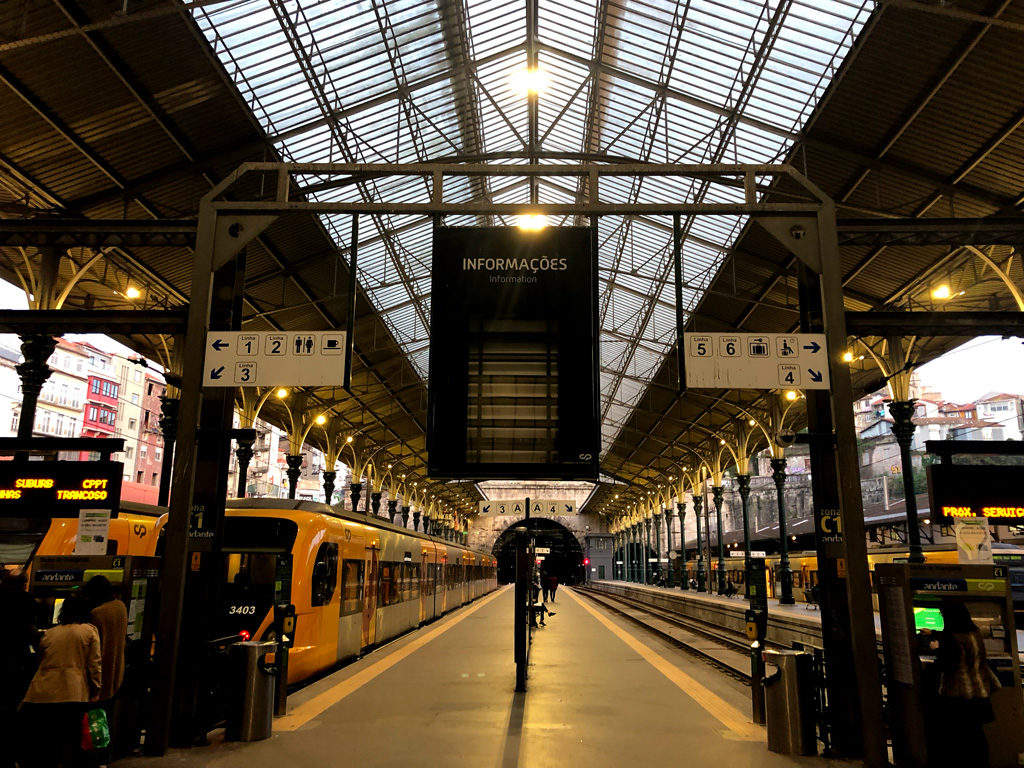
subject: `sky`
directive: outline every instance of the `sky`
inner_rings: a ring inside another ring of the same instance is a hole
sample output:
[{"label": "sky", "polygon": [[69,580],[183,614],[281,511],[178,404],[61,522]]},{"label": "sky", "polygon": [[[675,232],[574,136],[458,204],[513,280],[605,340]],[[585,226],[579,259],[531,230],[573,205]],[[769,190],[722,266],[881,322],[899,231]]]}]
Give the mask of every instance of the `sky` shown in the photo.
[{"label": "sky", "polygon": [[[947,400],[959,403],[972,402],[988,392],[1003,392],[1013,394],[1024,394],[1024,344],[1020,338],[1003,339],[993,336],[975,338],[937,359],[918,368],[921,383],[936,390]],[[0,280],[0,308],[21,309],[28,308],[23,291],[18,287]],[[67,334],[70,340],[87,340],[102,349],[128,355],[136,354],[117,342],[104,336]],[[7,346],[17,348],[21,345],[13,335],[0,334],[0,341]]]}]

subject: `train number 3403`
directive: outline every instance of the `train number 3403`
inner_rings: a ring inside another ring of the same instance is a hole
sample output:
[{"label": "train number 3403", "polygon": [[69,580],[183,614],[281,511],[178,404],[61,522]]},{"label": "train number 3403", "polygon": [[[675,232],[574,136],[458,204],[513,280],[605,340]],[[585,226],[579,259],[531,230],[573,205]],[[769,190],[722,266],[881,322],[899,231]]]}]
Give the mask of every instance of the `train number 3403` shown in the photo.
[{"label": "train number 3403", "polygon": [[252,605],[233,605],[229,607],[228,613],[231,615],[255,615],[256,611],[256,607]]}]

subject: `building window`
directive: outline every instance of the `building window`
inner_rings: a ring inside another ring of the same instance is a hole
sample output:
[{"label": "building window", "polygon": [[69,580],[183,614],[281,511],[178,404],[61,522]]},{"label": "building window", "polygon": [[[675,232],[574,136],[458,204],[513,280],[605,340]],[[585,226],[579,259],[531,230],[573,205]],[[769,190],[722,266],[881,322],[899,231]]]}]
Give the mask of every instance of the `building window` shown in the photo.
[{"label": "building window", "polygon": [[151,476],[152,480],[151,484],[155,486],[156,485],[158,484],[158,473],[154,472]]},{"label": "building window", "polygon": [[127,446],[125,452],[126,458],[129,459],[133,458],[134,452],[134,447],[130,446]]},{"label": "building window", "polygon": [[162,456],[162,451],[160,447],[156,447],[154,451],[154,457],[157,461],[161,460]]},{"label": "building window", "polygon": [[151,413],[149,410],[145,410],[144,414],[143,425],[148,428],[150,421],[150,417]]},{"label": "building window", "polygon": [[19,425],[20,419],[20,413],[12,413],[11,430],[12,432],[17,433]]},{"label": "building window", "polygon": [[139,454],[141,458],[146,458],[147,456],[147,449],[146,445],[140,445],[139,450]]},{"label": "building window", "polygon": [[134,405],[139,403],[139,394],[137,393],[132,393],[131,397],[131,401]]},{"label": "building window", "polygon": [[101,383],[99,379],[94,378],[91,383],[91,392],[97,394],[100,392]]},{"label": "building window", "polygon": [[116,399],[118,395],[118,386],[112,382],[103,380],[102,385],[102,392],[103,396],[114,399]]},{"label": "building window", "polygon": [[135,419],[129,419],[129,429],[131,430],[135,430],[137,426],[137,420]]},{"label": "building window", "polygon": [[69,421],[69,430],[68,432],[69,436],[76,436],[77,434],[78,427],[76,418],[72,417]]},{"label": "building window", "polygon": [[142,372],[137,369],[133,373],[133,382],[141,382],[142,378]]},{"label": "building window", "polygon": [[88,410],[88,421],[97,421],[98,409],[94,406],[90,406]]},{"label": "building window", "polygon": [[140,484],[143,482],[143,478],[144,474],[143,471],[139,470],[138,472],[137,470],[136,482]]}]

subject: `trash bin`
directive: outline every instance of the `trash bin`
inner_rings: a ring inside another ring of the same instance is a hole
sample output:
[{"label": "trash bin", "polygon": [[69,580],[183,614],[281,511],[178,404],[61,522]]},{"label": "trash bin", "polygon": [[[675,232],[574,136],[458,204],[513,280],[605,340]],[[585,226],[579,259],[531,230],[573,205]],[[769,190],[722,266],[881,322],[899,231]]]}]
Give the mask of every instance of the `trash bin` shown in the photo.
[{"label": "trash bin", "polygon": [[272,641],[264,642],[247,641],[233,644],[229,649],[230,670],[225,738],[234,741],[253,741],[269,738],[272,730],[276,668],[266,663],[266,655],[277,651],[277,643]]},{"label": "trash bin", "polygon": [[777,753],[791,755],[802,755],[817,754],[813,697],[812,655],[802,651],[768,649],[766,653],[766,663],[774,666],[777,670],[766,675],[764,681],[766,700],[767,737],[769,750]]}]

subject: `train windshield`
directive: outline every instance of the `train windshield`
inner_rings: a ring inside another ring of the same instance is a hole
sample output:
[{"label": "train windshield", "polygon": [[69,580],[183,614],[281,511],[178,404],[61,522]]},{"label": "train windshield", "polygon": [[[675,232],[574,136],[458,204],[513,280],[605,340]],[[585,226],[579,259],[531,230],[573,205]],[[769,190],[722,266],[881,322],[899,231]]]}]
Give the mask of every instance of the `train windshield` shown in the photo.
[{"label": "train windshield", "polygon": [[37,519],[0,518],[0,567],[9,568],[20,568],[27,564],[39,546],[50,526],[50,518]]},{"label": "train windshield", "polygon": [[297,526],[293,521],[270,518],[254,518],[230,517],[225,520],[224,553],[224,579],[222,613],[223,634],[237,634],[245,630],[252,637],[276,602],[290,603],[292,571],[292,559],[291,550],[297,534]]}]

